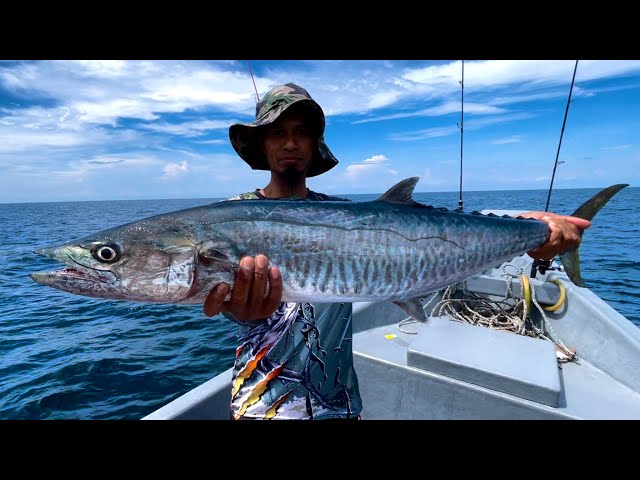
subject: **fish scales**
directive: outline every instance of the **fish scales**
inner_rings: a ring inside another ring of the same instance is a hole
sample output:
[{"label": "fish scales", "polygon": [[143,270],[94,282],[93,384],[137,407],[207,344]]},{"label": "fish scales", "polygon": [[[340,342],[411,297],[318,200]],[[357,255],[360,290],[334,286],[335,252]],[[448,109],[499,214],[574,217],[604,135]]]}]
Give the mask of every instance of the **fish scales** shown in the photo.
[{"label": "fish scales", "polygon": [[[472,215],[426,208],[422,206],[389,205],[382,202],[358,203],[354,202],[244,201],[227,204],[215,220],[212,212],[207,212],[206,217],[216,229],[216,234],[235,243],[234,261],[245,255],[267,254],[271,263],[281,269],[285,283],[283,300],[299,301],[303,298],[319,301],[342,301],[391,300],[410,294],[425,294],[447,282],[464,278],[479,268],[487,268],[543,243],[548,235],[548,227],[543,222]],[[197,243],[211,236],[202,229],[203,237],[193,239]]]}]

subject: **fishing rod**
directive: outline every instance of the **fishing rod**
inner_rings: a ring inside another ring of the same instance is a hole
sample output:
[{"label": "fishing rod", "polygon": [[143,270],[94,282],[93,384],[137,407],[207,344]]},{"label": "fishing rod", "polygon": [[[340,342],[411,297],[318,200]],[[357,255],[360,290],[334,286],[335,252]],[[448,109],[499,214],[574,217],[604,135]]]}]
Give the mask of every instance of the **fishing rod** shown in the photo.
[{"label": "fishing rod", "polygon": [[[575,79],[578,64],[578,60],[576,60],[571,84],[564,116],[559,143],[557,151],[547,199],[545,208],[545,212],[548,211],[555,173],[558,165],[565,162],[561,161],[558,161],[560,149],[561,145],[567,117],[570,104],[572,101],[571,97]],[[556,268],[552,266],[552,260],[545,260],[535,259],[532,264],[531,268],[530,277],[535,279],[536,275],[536,271],[540,271],[542,275],[548,270],[552,270]]]},{"label": "fishing rod", "polygon": [[565,162],[559,162],[558,160],[564,131],[570,103],[572,102],[571,97],[575,79],[578,64],[578,60],[576,60],[573,75],[566,107],[560,138],[555,161],[549,190],[545,208],[545,211],[548,211],[552,189],[555,175],[556,171],[558,165]]},{"label": "fishing rod", "polygon": [[457,124],[461,132],[460,140],[461,138],[460,149],[460,173],[459,196],[459,210],[462,211],[463,209],[463,205],[462,192],[463,188],[462,184],[463,176],[463,139],[464,103],[464,60],[462,60],[462,75],[460,83],[461,87],[461,121]]},{"label": "fishing rod", "polygon": [[248,60],[247,62],[253,83],[256,94],[256,102],[258,103],[260,100],[257,89],[253,73],[251,67],[250,63]]}]

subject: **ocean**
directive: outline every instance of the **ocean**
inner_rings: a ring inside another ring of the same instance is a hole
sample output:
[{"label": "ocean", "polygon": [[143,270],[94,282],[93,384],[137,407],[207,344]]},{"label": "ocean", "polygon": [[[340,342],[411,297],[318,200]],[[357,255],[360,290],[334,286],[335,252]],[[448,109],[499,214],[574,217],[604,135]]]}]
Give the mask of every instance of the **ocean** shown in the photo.
[{"label": "ocean", "polygon": [[[32,249],[64,242],[110,227],[156,214],[209,203],[216,199],[181,199],[175,200],[100,201],[0,204],[0,419],[117,419],[124,420],[139,419],[232,366],[237,327],[222,316],[210,318],[203,315],[201,306],[157,305],[95,299],[73,295],[36,284],[27,274],[56,268],[55,262],[35,255]],[[640,204],[640,188],[629,187],[617,194],[596,216],[592,227],[586,231],[581,248],[582,275],[586,285],[640,329],[640,220],[636,212]],[[547,190],[464,192],[464,211],[481,210],[486,208],[544,210]],[[569,214],[599,189],[561,189],[553,191],[550,211]],[[458,207],[458,192],[442,193],[415,193],[416,201],[453,209]],[[372,200],[379,195],[341,195],[356,201]]]}]

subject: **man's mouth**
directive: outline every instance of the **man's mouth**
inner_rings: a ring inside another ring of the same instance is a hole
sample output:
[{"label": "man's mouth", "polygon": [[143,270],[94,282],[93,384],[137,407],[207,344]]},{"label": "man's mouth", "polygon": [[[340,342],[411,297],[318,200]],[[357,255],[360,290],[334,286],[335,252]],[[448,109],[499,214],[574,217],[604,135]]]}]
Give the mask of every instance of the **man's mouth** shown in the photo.
[{"label": "man's mouth", "polygon": [[280,160],[281,162],[286,163],[296,163],[300,161],[301,159],[300,157],[292,156],[288,156],[284,157],[281,157]]}]

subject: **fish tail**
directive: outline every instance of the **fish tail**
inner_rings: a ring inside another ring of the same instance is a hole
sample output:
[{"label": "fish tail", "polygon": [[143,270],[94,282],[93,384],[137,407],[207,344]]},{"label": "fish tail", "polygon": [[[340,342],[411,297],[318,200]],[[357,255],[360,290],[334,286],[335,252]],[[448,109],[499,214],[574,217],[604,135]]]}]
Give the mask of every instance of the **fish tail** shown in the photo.
[{"label": "fish tail", "polygon": [[[622,189],[628,186],[628,184],[616,184],[602,190],[585,202],[570,215],[590,221],[591,221],[604,205],[617,193]],[[581,274],[579,248],[577,247],[560,254],[560,260],[568,277],[576,286],[585,287]]]}]

